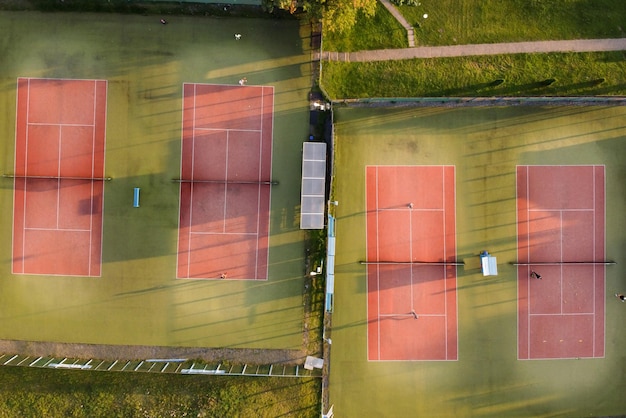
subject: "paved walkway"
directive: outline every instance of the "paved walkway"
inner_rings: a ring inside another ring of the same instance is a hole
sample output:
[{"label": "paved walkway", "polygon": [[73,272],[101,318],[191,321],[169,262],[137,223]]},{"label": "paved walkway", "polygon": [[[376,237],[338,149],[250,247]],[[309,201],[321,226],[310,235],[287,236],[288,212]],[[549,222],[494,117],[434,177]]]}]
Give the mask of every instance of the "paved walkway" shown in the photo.
[{"label": "paved walkway", "polygon": [[408,45],[410,48],[415,47],[414,33],[414,29],[404,17],[397,9],[389,0],[380,0],[382,5],[389,11],[392,15],[405,29],[407,33]]},{"label": "paved walkway", "polygon": [[[607,39],[571,40],[504,43],[459,45],[432,47],[423,47],[362,51],[346,53],[322,51],[321,58],[325,60],[351,62],[398,60],[420,58],[430,58],[487,55],[529,53],[572,52],[617,51],[626,51],[626,38]],[[314,56],[315,61],[320,58],[319,53]]]}]

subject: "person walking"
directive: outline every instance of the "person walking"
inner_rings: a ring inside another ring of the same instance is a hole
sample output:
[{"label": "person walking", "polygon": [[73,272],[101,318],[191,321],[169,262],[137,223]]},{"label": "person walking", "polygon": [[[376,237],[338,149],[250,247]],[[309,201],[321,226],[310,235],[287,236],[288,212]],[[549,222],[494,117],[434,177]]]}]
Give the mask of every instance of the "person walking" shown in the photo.
[{"label": "person walking", "polygon": [[540,275],[536,272],[535,271],[531,271],[530,276],[531,278],[538,279],[542,279],[542,276]]},{"label": "person walking", "polygon": [[622,302],[626,302],[626,297],[625,295],[620,293],[616,293],[615,296],[616,297],[622,301]]}]

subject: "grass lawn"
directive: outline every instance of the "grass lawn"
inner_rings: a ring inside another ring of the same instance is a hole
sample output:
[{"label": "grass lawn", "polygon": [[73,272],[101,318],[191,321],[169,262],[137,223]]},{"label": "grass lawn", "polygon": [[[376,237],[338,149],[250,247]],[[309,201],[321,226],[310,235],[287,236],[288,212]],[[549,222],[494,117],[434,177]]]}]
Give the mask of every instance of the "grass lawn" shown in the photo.
[{"label": "grass lawn", "polygon": [[[624,52],[604,52],[600,53],[572,53],[526,54],[388,61],[361,63],[323,62],[322,84],[332,99],[378,97],[435,97],[458,96],[547,96],[626,95],[626,68],[623,64]],[[557,80],[548,86],[543,85],[544,80]],[[496,86],[496,80],[505,80]]]},{"label": "grass lawn", "polygon": [[[407,20],[416,27],[416,44],[421,45],[445,45],[563,39],[613,38],[626,36],[626,9],[622,0],[573,1],[525,0],[421,0],[421,6],[403,6],[399,8]],[[424,13],[428,13],[428,19],[423,18]]]},{"label": "grass lawn", "polygon": [[[416,46],[426,46],[544,40],[571,39],[614,38],[626,36],[626,9],[622,0],[571,1],[529,0],[420,0],[420,6],[400,6],[399,10],[415,29]],[[405,43],[399,43],[396,39],[396,31],[401,31],[405,39],[405,31],[393,19],[387,11],[380,7],[374,20],[360,17],[352,32],[340,35],[325,33],[324,50],[348,52],[360,50],[406,47]],[[389,17],[378,17],[380,13]],[[429,15],[425,20],[424,14]]]},{"label": "grass lawn", "polygon": [[191,376],[165,374],[113,373],[39,369],[18,367],[1,367],[0,372],[0,417],[59,417],[63,416],[82,417],[214,417],[218,416],[293,417],[315,417],[319,415],[319,403],[320,379],[254,378]]}]

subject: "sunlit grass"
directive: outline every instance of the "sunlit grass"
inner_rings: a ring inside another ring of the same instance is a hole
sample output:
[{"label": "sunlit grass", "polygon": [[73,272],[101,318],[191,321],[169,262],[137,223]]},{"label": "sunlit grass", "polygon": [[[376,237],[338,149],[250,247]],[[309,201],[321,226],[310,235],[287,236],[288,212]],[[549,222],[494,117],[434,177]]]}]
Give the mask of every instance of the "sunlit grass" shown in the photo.
[{"label": "sunlit grass", "polygon": [[[623,64],[625,57],[623,52],[604,52],[600,53],[572,53],[526,54],[386,61],[359,63],[323,62],[322,82],[328,94],[334,99],[376,97],[435,97],[458,96],[548,96],[591,95],[626,95],[626,68]],[[556,79],[549,86],[545,81],[551,79]]]},{"label": "sunlit grass", "polygon": [[[420,0],[420,6],[399,6],[399,10],[410,24],[415,28],[415,46],[425,46],[546,40],[611,38],[626,37],[626,9],[622,0],[585,0],[563,1],[539,0]],[[341,34],[325,33],[324,46],[325,51],[353,52],[351,51],[407,47],[406,32],[379,3],[377,15],[372,20],[361,15],[352,32]]]},{"label": "sunlit grass", "polygon": [[0,416],[5,417],[166,417],[217,417],[236,416],[275,417],[319,417],[319,395],[321,380],[314,378],[291,379],[283,378],[263,378],[188,376],[170,374],[72,371],[13,367],[1,367],[0,372]]},{"label": "sunlit grass", "polygon": [[[398,8],[409,22],[416,27],[416,45],[443,45],[565,39],[613,38],[626,36],[626,9],[622,0],[605,0],[589,1],[585,0],[565,1],[531,0],[420,0],[420,6],[402,6]],[[425,12],[429,17],[424,19]]]},{"label": "sunlit grass", "polygon": [[407,32],[379,1],[377,5],[376,13],[374,17],[368,18],[361,14],[359,14],[357,22],[351,31],[344,33],[334,33],[325,31],[323,37],[323,49],[327,51],[343,51],[348,52],[371,49],[403,48],[408,47]]}]

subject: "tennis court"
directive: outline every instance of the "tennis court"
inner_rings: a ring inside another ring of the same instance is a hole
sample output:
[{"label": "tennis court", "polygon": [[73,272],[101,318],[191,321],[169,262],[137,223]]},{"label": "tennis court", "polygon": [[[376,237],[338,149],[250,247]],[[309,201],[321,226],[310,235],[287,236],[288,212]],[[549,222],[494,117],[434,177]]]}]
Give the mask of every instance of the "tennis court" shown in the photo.
[{"label": "tennis court", "polygon": [[181,178],[181,202],[179,235],[178,278],[205,278],[266,280],[268,276],[269,225],[270,209],[273,103],[273,88],[260,86],[233,86],[188,84],[184,89],[184,101]]},{"label": "tennis court", "polygon": [[[624,171],[625,109],[616,107],[519,107],[488,108],[336,109],[335,213],[336,245],[330,388],[330,403],[336,416],[471,416],[494,417],[614,416],[622,414],[625,385],[618,377],[624,366],[622,353],[626,338],[621,331],[624,305],[613,295],[624,290],[623,231]],[[497,259],[497,276],[483,276],[479,254],[485,250]],[[447,327],[420,325],[433,314],[450,321]],[[541,279],[530,278],[531,270],[541,274]],[[445,300],[458,311],[443,309]]]},{"label": "tennis court", "polygon": [[368,166],[366,175],[367,211],[368,341],[368,360],[457,360],[457,329],[455,217],[455,189],[454,166]]},{"label": "tennis court", "polygon": [[17,89],[17,110],[14,182],[13,274],[22,274],[99,276],[101,271],[102,214],[104,187],[104,161],[106,106],[106,80],[65,80],[20,78]]},{"label": "tennis court", "polygon": [[[299,227],[301,144],[308,137],[309,43],[298,22],[247,18],[218,19],[172,15],[164,26],[157,16],[98,14],[2,12],[0,26],[10,36],[0,73],[0,173],[0,205],[3,216],[0,220],[0,249],[5,255],[0,262],[0,339],[122,345],[296,349],[302,348],[304,237]],[[264,180],[280,180],[280,184],[264,184]]]},{"label": "tennis court", "polygon": [[[519,346],[518,355],[521,359],[603,357],[605,340],[605,173],[604,166],[582,166],[521,166],[517,168],[518,244],[518,267]],[[531,278],[533,270],[541,279]]]}]

